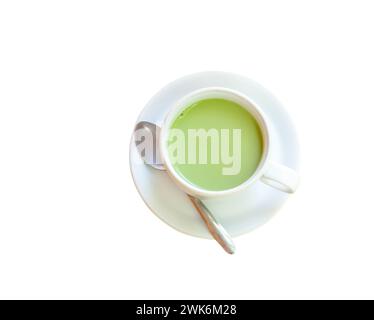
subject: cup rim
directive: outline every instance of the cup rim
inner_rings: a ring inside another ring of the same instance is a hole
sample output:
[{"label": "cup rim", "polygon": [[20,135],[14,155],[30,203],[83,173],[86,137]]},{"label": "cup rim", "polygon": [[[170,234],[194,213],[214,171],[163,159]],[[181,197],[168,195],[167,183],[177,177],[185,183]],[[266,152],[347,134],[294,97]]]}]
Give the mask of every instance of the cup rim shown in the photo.
[{"label": "cup rim", "polygon": [[[170,109],[165,118],[161,127],[159,145],[161,155],[166,171],[173,180],[187,193],[198,197],[205,198],[220,197],[238,192],[246,188],[260,178],[264,172],[266,164],[269,158],[270,144],[269,126],[265,116],[258,105],[251,99],[247,96],[236,90],[223,87],[218,87],[208,87],[196,90],[193,91],[179,99]],[[167,148],[168,134],[171,123],[188,105],[187,100],[191,100],[195,96],[205,93],[218,93],[216,92],[225,93],[234,96],[245,102],[245,105],[239,104],[254,116],[261,130],[264,148],[260,162],[254,173],[244,182],[232,188],[221,190],[209,190],[201,188],[189,182],[180,175],[173,167],[169,158]]]}]

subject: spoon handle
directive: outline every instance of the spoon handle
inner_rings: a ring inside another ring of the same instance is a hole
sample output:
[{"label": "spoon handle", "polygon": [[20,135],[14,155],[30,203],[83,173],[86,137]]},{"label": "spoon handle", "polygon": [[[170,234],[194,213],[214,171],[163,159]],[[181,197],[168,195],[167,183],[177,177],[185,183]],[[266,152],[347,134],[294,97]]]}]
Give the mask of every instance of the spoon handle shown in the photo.
[{"label": "spoon handle", "polygon": [[209,209],[206,207],[202,201],[189,195],[188,196],[195,208],[198,212],[206,225],[210,233],[213,237],[223,248],[227,253],[232,254],[235,252],[235,246],[232,239],[225,229],[219,224],[211,213]]}]

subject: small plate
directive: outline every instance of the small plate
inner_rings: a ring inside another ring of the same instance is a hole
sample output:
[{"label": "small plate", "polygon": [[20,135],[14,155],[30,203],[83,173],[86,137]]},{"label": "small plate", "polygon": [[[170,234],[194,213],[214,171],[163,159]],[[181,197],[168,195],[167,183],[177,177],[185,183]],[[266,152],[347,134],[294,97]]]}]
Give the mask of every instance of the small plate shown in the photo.
[{"label": "small plate", "polygon": [[[299,161],[299,150],[296,132],[289,116],[278,100],[264,88],[255,82],[243,76],[222,72],[203,72],[186,76],[172,82],[158,92],[147,104],[138,118],[138,122],[144,120],[161,124],[169,108],[178,100],[185,95],[195,90],[211,86],[225,87],[242,92],[249,97],[262,109],[270,123],[270,131],[273,141],[272,160],[298,171]],[[211,238],[211,237],[200,217],[185,194],[176,187],[166,172],[156,170],[142,163],[134,142],[132,138],[130,145],[130,165],[133,179],[139,193],[146,204],[161,220],[177,230],[190,235],[203,238]],[[222,198],[205,200],[204,202],[218,220],[233,237],[249,232],[267,222],[281,207],[289,196],[258,181],[257,183],[239,193]]]}]

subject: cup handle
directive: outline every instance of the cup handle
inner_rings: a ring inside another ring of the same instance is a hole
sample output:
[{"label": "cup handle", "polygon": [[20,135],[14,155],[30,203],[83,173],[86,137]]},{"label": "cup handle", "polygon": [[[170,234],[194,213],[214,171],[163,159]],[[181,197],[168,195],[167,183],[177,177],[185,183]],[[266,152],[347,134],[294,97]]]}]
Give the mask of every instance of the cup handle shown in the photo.
[{"label": "cup handle", "polygon": [[288,193],[294,193],[296,190],[299,182],[299,178],[297,173],[293,170],[287,167],[274,162],[270,162],[261,179],[262,182],[281,191]]}]

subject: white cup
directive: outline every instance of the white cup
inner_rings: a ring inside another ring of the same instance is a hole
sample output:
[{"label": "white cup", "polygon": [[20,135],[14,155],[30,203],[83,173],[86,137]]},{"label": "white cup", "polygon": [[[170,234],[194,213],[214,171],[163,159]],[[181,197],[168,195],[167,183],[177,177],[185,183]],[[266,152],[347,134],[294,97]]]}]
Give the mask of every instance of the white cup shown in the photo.
[{"label": "white cup", "polygon": [[[165,118],[161,128],[159,143],[158,149],[164,166],[166,170],[174,182],[183,190],[187,193],[193,196],[204,199],[205,198],[220,197],[233,194],[249,187],[259,180],[268,185],[284,192],[292,193],[296,190],[298,183],[298,176],[295,171],[283,165],[276,163],[271,160],[272,139],[270,135],[268,121],[259,107],[245,95],[233,90],[221,87],[210,87],[194,91],[180,99],[170,110]],[[263,152],[261,160],[254,174],[247,180],[241,184],[233,188],[217,191],[208,190],[200,188],[190,183],[178,174],[174,168],[168,152],[168,143],[169,131],[172,124],[184,109],[188,106],[201,100],[211,98],[219,98],[232,101],[237,103],[248,110],[257,121],[261,130],[263,139]]]}]

